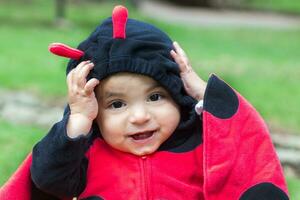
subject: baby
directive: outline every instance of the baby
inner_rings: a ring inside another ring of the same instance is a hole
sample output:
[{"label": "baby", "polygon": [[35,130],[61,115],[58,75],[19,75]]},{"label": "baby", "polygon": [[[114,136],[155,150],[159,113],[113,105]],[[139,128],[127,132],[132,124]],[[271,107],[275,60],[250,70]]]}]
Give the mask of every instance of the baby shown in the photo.
[{"label": "baby", "polygon": [[195,199],[221,200],[288,199],[286,186],[281,167],[272,144],[265,124],[253,107],[234,90],[213,74],[206,83],[194,72],[182,48],[164,33],[152,25],[131,19],[127,19],[127,9],[119,5],[114,10],[112,18],[106,19],[76,50],[59,43],[52,45],[50,49],[55,54],[71,58],[67,69],[68,105],[62,120],[54,125],[50,131],[33,149],[31,167],[31,199],[70,199],[74,197],[81,199],[134,199],[138,200],[155,199]]}]

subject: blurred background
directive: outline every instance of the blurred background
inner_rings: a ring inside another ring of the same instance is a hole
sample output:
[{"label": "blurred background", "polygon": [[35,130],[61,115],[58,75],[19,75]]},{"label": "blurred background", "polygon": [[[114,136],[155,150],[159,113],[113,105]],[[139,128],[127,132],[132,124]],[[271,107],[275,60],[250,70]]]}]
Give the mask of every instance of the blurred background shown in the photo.
[{"label": "blurred background", "polygon": [[34,144],[46,134],[53,123],[60,119],[66,102],[65,68],[68,60],[51,55],[47,49],[49,44],[53,42],[61,42],[75,47],[88,36],[103,19],[111,15],[112,8],[118,4],[126,5],[129,10],[129,17],[145,21],[154,24],[169,34],[173,40],[178,41],[187,53],[190,58],[193,67],[205,81],[211,73],[215,73],[236,89],[252,103],[265,119],[269,128],[287,178],[291,199],[300,199],[300,93],[300,0],[166,0],[165,1],[141,0],[116,1],[90,0],[0,0],[0,153],[0,185],[1,187],[25,157],[31,150]]}]

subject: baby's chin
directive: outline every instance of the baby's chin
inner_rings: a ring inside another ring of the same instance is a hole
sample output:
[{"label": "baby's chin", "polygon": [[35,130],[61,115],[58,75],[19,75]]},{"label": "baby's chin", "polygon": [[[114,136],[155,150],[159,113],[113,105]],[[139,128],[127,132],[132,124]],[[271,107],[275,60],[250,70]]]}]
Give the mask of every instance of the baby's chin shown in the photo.
[{"label": "baby's chin", "polygon": [[132,149],[129,153],[130,153],[137,156],[146,156],[152,154],[157,151],[158,147],[153,147],[154,146],[150,147],[144,147],[136,149]]}]

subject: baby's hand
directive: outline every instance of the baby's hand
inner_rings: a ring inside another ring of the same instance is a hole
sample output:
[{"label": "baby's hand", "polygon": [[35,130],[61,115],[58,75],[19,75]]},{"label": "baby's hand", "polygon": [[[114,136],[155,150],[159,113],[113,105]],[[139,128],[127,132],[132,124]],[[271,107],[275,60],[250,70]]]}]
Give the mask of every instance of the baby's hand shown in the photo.
[{"label": "baby's hand", "polygon": [[177,42],[174,42],[173,45],[176,51],[172,50],[170,51],[171,55],[175,61],[179,66],[180,70],[180,75],[184,85],[185,90],[187,94],[196,99],[199,101],[203,99],[207,83],[201,79],[192,68],[186,55],[182,48],[181,48]]},{"label": "baby's hand", "polygon": [[68,123],[67,128],[67,134],[69,137],[74,138],[80,135],[88,134],[91,128],[93,121],[96,117],[98,112],[98,103],[94,92],[94,88],[99,84],[99,80],[92,78],[87,83],[86,78],[90,71],[95,65],[89,61],[82,61],[77,67],[70,71],[67,77],[68,93],[68,101],[70,108],[71,113],[70,114]]}]

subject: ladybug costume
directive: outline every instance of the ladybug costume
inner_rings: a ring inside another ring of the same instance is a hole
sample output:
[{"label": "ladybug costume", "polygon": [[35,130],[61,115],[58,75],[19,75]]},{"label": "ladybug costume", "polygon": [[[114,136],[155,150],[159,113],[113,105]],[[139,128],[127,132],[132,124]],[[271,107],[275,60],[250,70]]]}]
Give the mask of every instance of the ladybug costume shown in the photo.
[{"label": "ladybug costume", "polygon": [[49,49],[54,54],[71,58],[67,68],[67,74],[83,60],[91,60],[96,65],[89,75],[89,79],[95,77],[100,80],[119,72],[129,72],[147,75],[153,78],[168,90],[180,108],[181,114],[180,122],[174,133],[161,146],[155,153],[141,157],[120,151],[112,148],[104,141],[96,123],[88,135],[72,139],[67,136],[66,128],[70,111],[67,106],[62,120],[54,125],[48,134],[34,147],[33,152],[29,155],[10,179],[0,190],[0,200],[25,199],[72,199],[75,195],[79,199],[93,200],[106,199],[135,199],[142,200],[155,199],[240,200],[288,200],[288,193],[281,166],[277,156],[264,121],[253,107],[236,91],[215,75],[210,75],[204,97],[203,113],[199,117],[194,109],[197,102],[186,94],[180,78],[178,66],[169,55],[172,48],[172,42],[167,35],[151,25],[131,19],[127,19],[128,14],[126,8],[118,6],[114,9],[113,17],[107,19],[84,41],[75,49],[59,43],[52,44]]}]

